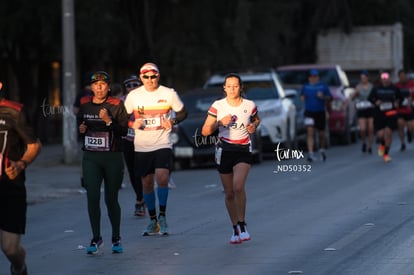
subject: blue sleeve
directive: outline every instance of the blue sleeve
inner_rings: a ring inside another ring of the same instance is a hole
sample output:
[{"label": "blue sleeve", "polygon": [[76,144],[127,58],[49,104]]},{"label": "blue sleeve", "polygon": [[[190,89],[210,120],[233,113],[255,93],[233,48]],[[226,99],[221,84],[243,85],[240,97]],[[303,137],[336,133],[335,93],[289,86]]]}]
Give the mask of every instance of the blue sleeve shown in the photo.
[{"label": "blue sleeve", "polygon": [[324,92],[325,96],[331,96],[331,94],[328,86],[325,84],[324,87]]},{"label": "blue sleeve", "polygon": [[306,85],[307,84],[303,85],[301,91],[300,92],[300,96],[303,96],[305,93]]}]

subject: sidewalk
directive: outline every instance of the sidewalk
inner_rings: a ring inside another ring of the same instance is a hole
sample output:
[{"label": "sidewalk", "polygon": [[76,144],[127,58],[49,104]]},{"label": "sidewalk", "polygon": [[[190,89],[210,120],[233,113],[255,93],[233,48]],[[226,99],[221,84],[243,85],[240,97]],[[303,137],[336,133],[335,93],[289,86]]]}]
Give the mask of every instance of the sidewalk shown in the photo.
[{"label": "sidewalk", "polygon": [[81,151],[79,154],[79,161],[77,164],[67,165],[63,163],[63,145],[59,144],[54,145],[44,145],[41,152],[37,158],[26,170],[26,183],[28,204],[33,204],[53,199],[84,193],[84,189],[80,186],[80,167]]}]

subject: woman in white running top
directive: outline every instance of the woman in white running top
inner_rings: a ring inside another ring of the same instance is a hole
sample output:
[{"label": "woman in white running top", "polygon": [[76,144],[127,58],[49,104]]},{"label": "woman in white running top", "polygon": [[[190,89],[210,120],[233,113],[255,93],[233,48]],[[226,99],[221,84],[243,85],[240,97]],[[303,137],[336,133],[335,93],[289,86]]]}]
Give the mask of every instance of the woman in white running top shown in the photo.
[{"label": "woman in white running top", "polygon": [[223,88],[226,96],[222,99],[215,101],[209,109],[208,114],[202,129],[202,135],[207,136],[212,134],[218,129],[219,133],[218,136],[220,141],[217,145],[216,150],[216,162],[225,193],[225,202],[228,213],[233,226],[233,233],[229,243],[237,244],[251,239],[246,227],[245,218],[246,201],[245,183],[252,161],[251,145],[250,134],[255,132],[260,122],[256,105],[253,101],[246,99],[241,96],[243,85],[240,77],[236,74],[230,74],[225,77]]}]

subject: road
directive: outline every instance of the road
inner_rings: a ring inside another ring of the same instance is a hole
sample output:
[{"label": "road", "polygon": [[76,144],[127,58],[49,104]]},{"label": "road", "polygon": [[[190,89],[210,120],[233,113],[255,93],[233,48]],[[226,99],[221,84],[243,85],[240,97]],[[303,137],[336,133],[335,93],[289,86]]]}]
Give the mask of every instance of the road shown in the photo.
[{"label": "road", "polygon": [[[23,239],[23,243],[27,250],[27,261],[30,274],[181,274],[242,274],[371,275],[414,275],[414,171],[413,167],[414,145],[409,144],[407,151],[402,153],[397,151],[397,144],[391,151],[393,162],[386,164],[376,155],[362,155],[357,144],[333,147],[328,150],[327,163],[317,162],[310,165],[297,153],[297,159],[278,161],[276,153],[261,164],[252,166],[247,185],[248,204],[246,221],[252,240],[239,245],[229,245],[231,227],[224,205],[224,198],[217,172],[211,167],[173,172],[177,188],[170,191],[167,213],[171,236],[142,237],[141,233],[149,219],[132,217],[134,195],[130,185],[120,191],[120,198],[123,211],[121,228],[125,253],[116,255],[110,253],[110,229],[104,205],[102,213],[103,238],[106,243],[100,255],[87,257],[85,250],[91,236],[86,209],[86,199],[83,193],[75,193],[66,197],[29,205],[27,233]],[[2,254],[0,260],[0,274],[7,274],[8,264]]]}]

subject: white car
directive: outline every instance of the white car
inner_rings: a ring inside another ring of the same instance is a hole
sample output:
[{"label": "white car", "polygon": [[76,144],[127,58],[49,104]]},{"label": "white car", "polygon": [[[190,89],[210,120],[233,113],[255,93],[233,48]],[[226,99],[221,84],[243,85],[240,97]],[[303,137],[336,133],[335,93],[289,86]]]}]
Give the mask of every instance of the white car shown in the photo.
[{"label": "white car", "polygon": [[[279,143],[283,144],[285,149],[293,148],[297,145],[296,140],[296,107],[292,100],[295,95],[295,90],[284,91],[278,76],[273,70],[266,72],[238,73],[243,82],[243,89],[245,97],[254,101],[257,105],[261,122],[259,128],[261,132],[263,151],[274,151]],[[204,88],[217,87],[222,87],[224,82],[225,74],[215,74],[206,81]]]}]

